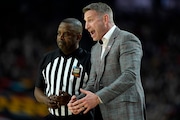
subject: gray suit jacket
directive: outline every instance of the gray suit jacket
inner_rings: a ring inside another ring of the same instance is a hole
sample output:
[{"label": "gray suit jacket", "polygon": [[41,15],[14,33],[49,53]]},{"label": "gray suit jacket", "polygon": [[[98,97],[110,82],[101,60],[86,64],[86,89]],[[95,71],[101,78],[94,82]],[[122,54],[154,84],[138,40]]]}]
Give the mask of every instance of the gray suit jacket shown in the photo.
[{"label": "gray suit jacket", "polygon": [[[91,65],[90,79],[86,88],[88,90],[95,92],[101,99],[103,103],[99,105],[102,113],[102,115],[104,120],[144,120],[144,111],[145,103],[144,92],[141,81],[140,73],[141,61],[143,52],[142,51],[142,46],[140,40],[136,36],[131,33],[116,28],[111,37],[104,53],[102,59],[100,58],[101,54],[101,45],[97,42],[92,48],[91,54],[92,54],[91,58],[92,66]],[[94,84],[98,83],[97,91],[94,88]]]}]

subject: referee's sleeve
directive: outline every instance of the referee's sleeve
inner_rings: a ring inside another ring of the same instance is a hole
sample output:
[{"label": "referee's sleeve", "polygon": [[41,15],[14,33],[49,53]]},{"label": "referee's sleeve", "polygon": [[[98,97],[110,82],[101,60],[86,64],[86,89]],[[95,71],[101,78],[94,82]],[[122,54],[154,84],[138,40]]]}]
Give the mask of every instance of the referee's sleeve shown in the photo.
[{"label": "referee's sleeve", "polygon": [[37,76],[36,74],[37,78],[36,76],[35,86],[41,89],[44,89],[45,85],[45,83],[44,78],[42,73],[43,69],[43,66],[42,68],[44,61],[43,63],[44,59],[41,59],[38,66]]}]

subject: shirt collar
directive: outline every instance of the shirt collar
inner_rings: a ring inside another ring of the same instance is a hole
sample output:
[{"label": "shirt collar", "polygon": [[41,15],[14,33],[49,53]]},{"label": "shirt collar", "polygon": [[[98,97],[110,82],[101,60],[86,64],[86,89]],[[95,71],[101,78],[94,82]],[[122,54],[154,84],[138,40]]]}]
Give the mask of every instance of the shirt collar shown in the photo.
[{"label": "shirt collar", "polygon": [[66,58],[74,57],[79,56],[80,52],[82,52],[82,48],[77,48],[76,50],[71,53],[67,55],[63,53],[61,49],[59,49],[61,55]]},{"label": "shirt collar", "polygon": [[106,47],[110,38],[116,27],[116,25],[115,25],[103,36],[102,40],[103,42],[103,46]]}]

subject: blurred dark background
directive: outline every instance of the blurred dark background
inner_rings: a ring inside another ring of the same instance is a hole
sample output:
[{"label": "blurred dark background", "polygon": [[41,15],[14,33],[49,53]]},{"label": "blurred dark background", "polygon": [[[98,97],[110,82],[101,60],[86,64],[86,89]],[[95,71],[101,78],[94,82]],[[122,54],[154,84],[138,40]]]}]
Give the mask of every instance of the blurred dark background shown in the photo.
[{"label": "blurred dark background", "polygon": [[[83,19],[83,15],[81,11],[84,6],[95,1],[91,0],[86,1],[68,0],[1,0],[0,3],[0,120],[39,120],[41,116],[47,115],[46,107],[43,105],[36,102],[33,93],[38,63],[43,54],[50,50],[57,48],[56,41],[57,28],[61,20],[67,17],[75,17],[84,23]],[[114,12],[114,17],[116,25],[123,29],[134,33],[142,42],[144,54],[142,62],[142,68],[141,70],[142,80],[146,96],[147,114],[149,120],[180,120],[180,53],[179,55],[180,47],[180,0],[96,0],[108,3],[112,8]],[[81,42],[81,46],[89,51],[94,43],[91,39],[87,31],[84,31],[83,38]]]}]

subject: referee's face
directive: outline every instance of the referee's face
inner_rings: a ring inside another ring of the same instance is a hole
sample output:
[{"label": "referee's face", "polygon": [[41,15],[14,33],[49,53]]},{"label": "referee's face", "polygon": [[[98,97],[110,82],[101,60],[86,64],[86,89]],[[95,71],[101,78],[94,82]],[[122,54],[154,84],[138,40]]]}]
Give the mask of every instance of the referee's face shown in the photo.
[{"label": "referee's face", "polygon": [[66,23],[62,22],[59,26],[58,28],[57,35],[57,44],[60,49],[61,49],[64,54],[69,54],[73,52],[75,50],[76,50],[79,45],[78,45],[81,38],[81,35],[79,34],[78,33],[75,28],[74,28],[72,24],[68,23]]}]

